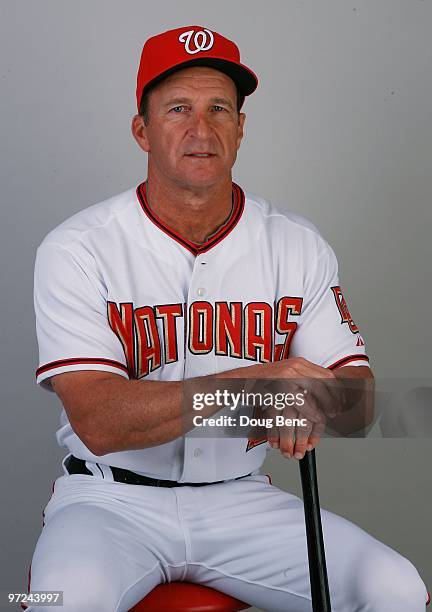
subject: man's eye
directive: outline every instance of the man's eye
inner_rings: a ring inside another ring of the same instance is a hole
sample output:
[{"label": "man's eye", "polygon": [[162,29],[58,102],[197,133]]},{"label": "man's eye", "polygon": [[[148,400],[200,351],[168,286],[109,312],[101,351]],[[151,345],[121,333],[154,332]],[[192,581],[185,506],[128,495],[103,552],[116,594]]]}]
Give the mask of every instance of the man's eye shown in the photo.
[{"label": "man's eye", "polygon": [[175,113],[180,113],[186,108],[182,105],[178,105],[180,106],[173,107],[172,109],[169,109]]},{"label": "man's eye", "polygon": [[219,105],[215,105],[213,106],[214,110],[218,111],[218,112],[226,110],[225,109],[225,108]]}]

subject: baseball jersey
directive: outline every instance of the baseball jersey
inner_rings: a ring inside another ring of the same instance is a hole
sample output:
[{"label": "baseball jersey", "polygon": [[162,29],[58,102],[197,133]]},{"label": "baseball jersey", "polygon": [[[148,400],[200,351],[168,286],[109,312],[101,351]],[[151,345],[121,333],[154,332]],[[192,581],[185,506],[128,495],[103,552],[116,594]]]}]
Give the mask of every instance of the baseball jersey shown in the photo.
[{"label": "baseball jersey", "polygon": [[[339,284],[337,260],[331,248],[312,224],[298,215],[279,211],[268,201],[244,192],[235,182],[232,187],[232,211],[228,220],[203,244],[193,243],[166,225],[148,206],[145,183],[77,213],[48,234],[36,253],[34,296],[39,354],[37,383],[51,391],[50,377],[63,372],[94,370],[111,372],[130,379],[169,381],[188,379],[293,356],[301,356],[323,367],[334,368],[346,365],[368,365],[364,342],[351,316]],[[75,434],[63,409],[56,440],[76,456],[89,462],[117,466],[154,477],[184,482],[213,481],[237,477],[257,470],[264,461],[268,444],[250,444],[246,438],[200,438],[188,434],[156,447],[110,453],[100,457],[93,454]]]}]

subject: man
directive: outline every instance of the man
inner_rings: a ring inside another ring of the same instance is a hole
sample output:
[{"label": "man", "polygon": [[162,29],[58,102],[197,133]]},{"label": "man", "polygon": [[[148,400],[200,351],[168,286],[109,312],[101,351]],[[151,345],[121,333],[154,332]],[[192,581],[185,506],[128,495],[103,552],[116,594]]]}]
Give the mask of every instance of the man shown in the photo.
[{"label": "man", "polygon": [[[132,120],[132,132],[139,146],[148,154],[147,180],[134,189],[80,212],[51,232],[38,249],[35,274],[35,302],[40,358],[36,381],[59,395],[64,407],[57,441],[69,451],[44,514],[45,523],[32,561],[31,590],[63,590],[65,611],[127,610],[161,582],[184,580],[206,584],[263,609],[296,612],[311,611],[311,603],[302,500],[273,486],[258,472],[270,443],[287,457],[299,458],[317,445],[324,420],[338,412],[336,401],[311,402],[283,412],[307,417],[306,435],[293,436],[292,428],[271,428],[263,440],[234,437],[199,438],[191,434],[192,404],[181,400],[191,379],[196,388],[215,379],[302,379],[330,383],[349,378],[366,381],[372,377],[362,338],[349,313],[338,282],[336,256],[315,228],[302,218],[277,211],[268,202],[244,193],[232,180],[231,172],[244,133],[243,99],[257,87],[256,75],[241,63],[236,44],[206,28],[192,26],[169,31],[149,39],[144,46],[137,78],[137,114]],[[323,510],[322,516],[331,596],[335,612],[424,611],[427,593],[413,564],[348,521]],[[213,406],[202,413],[208,416],[219,410]]]}]

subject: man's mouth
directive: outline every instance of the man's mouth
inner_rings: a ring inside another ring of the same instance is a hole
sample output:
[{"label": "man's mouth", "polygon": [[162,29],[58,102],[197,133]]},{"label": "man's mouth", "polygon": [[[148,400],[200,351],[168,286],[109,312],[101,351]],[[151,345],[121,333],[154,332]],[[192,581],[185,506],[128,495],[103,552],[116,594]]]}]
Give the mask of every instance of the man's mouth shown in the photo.
[{"label": "man's mouth", "polygon": [[214,154],[206,152],[193,152],[185,155],[189,157],[205,158],[209,158],[214,156]]}]

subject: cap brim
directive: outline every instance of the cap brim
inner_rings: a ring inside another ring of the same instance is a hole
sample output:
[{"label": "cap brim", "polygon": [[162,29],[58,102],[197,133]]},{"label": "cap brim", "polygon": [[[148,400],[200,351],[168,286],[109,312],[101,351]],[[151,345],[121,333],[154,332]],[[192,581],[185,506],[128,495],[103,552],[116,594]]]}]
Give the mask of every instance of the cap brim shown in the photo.
[{"label": "cap brim", "polygon": [[142,95],[158,83],[171,74],[181,69],[192,66],[207,66],[212,67],[221,71],[228,75],[235,83],[243,96],[247,96],[254,92],[258,85],[258,80],[255,74],[248,68],[242,64],[238,64],[222,58],[208,57],[201,57],[183,62],[165,71],[147,83],[143,90]]}]

